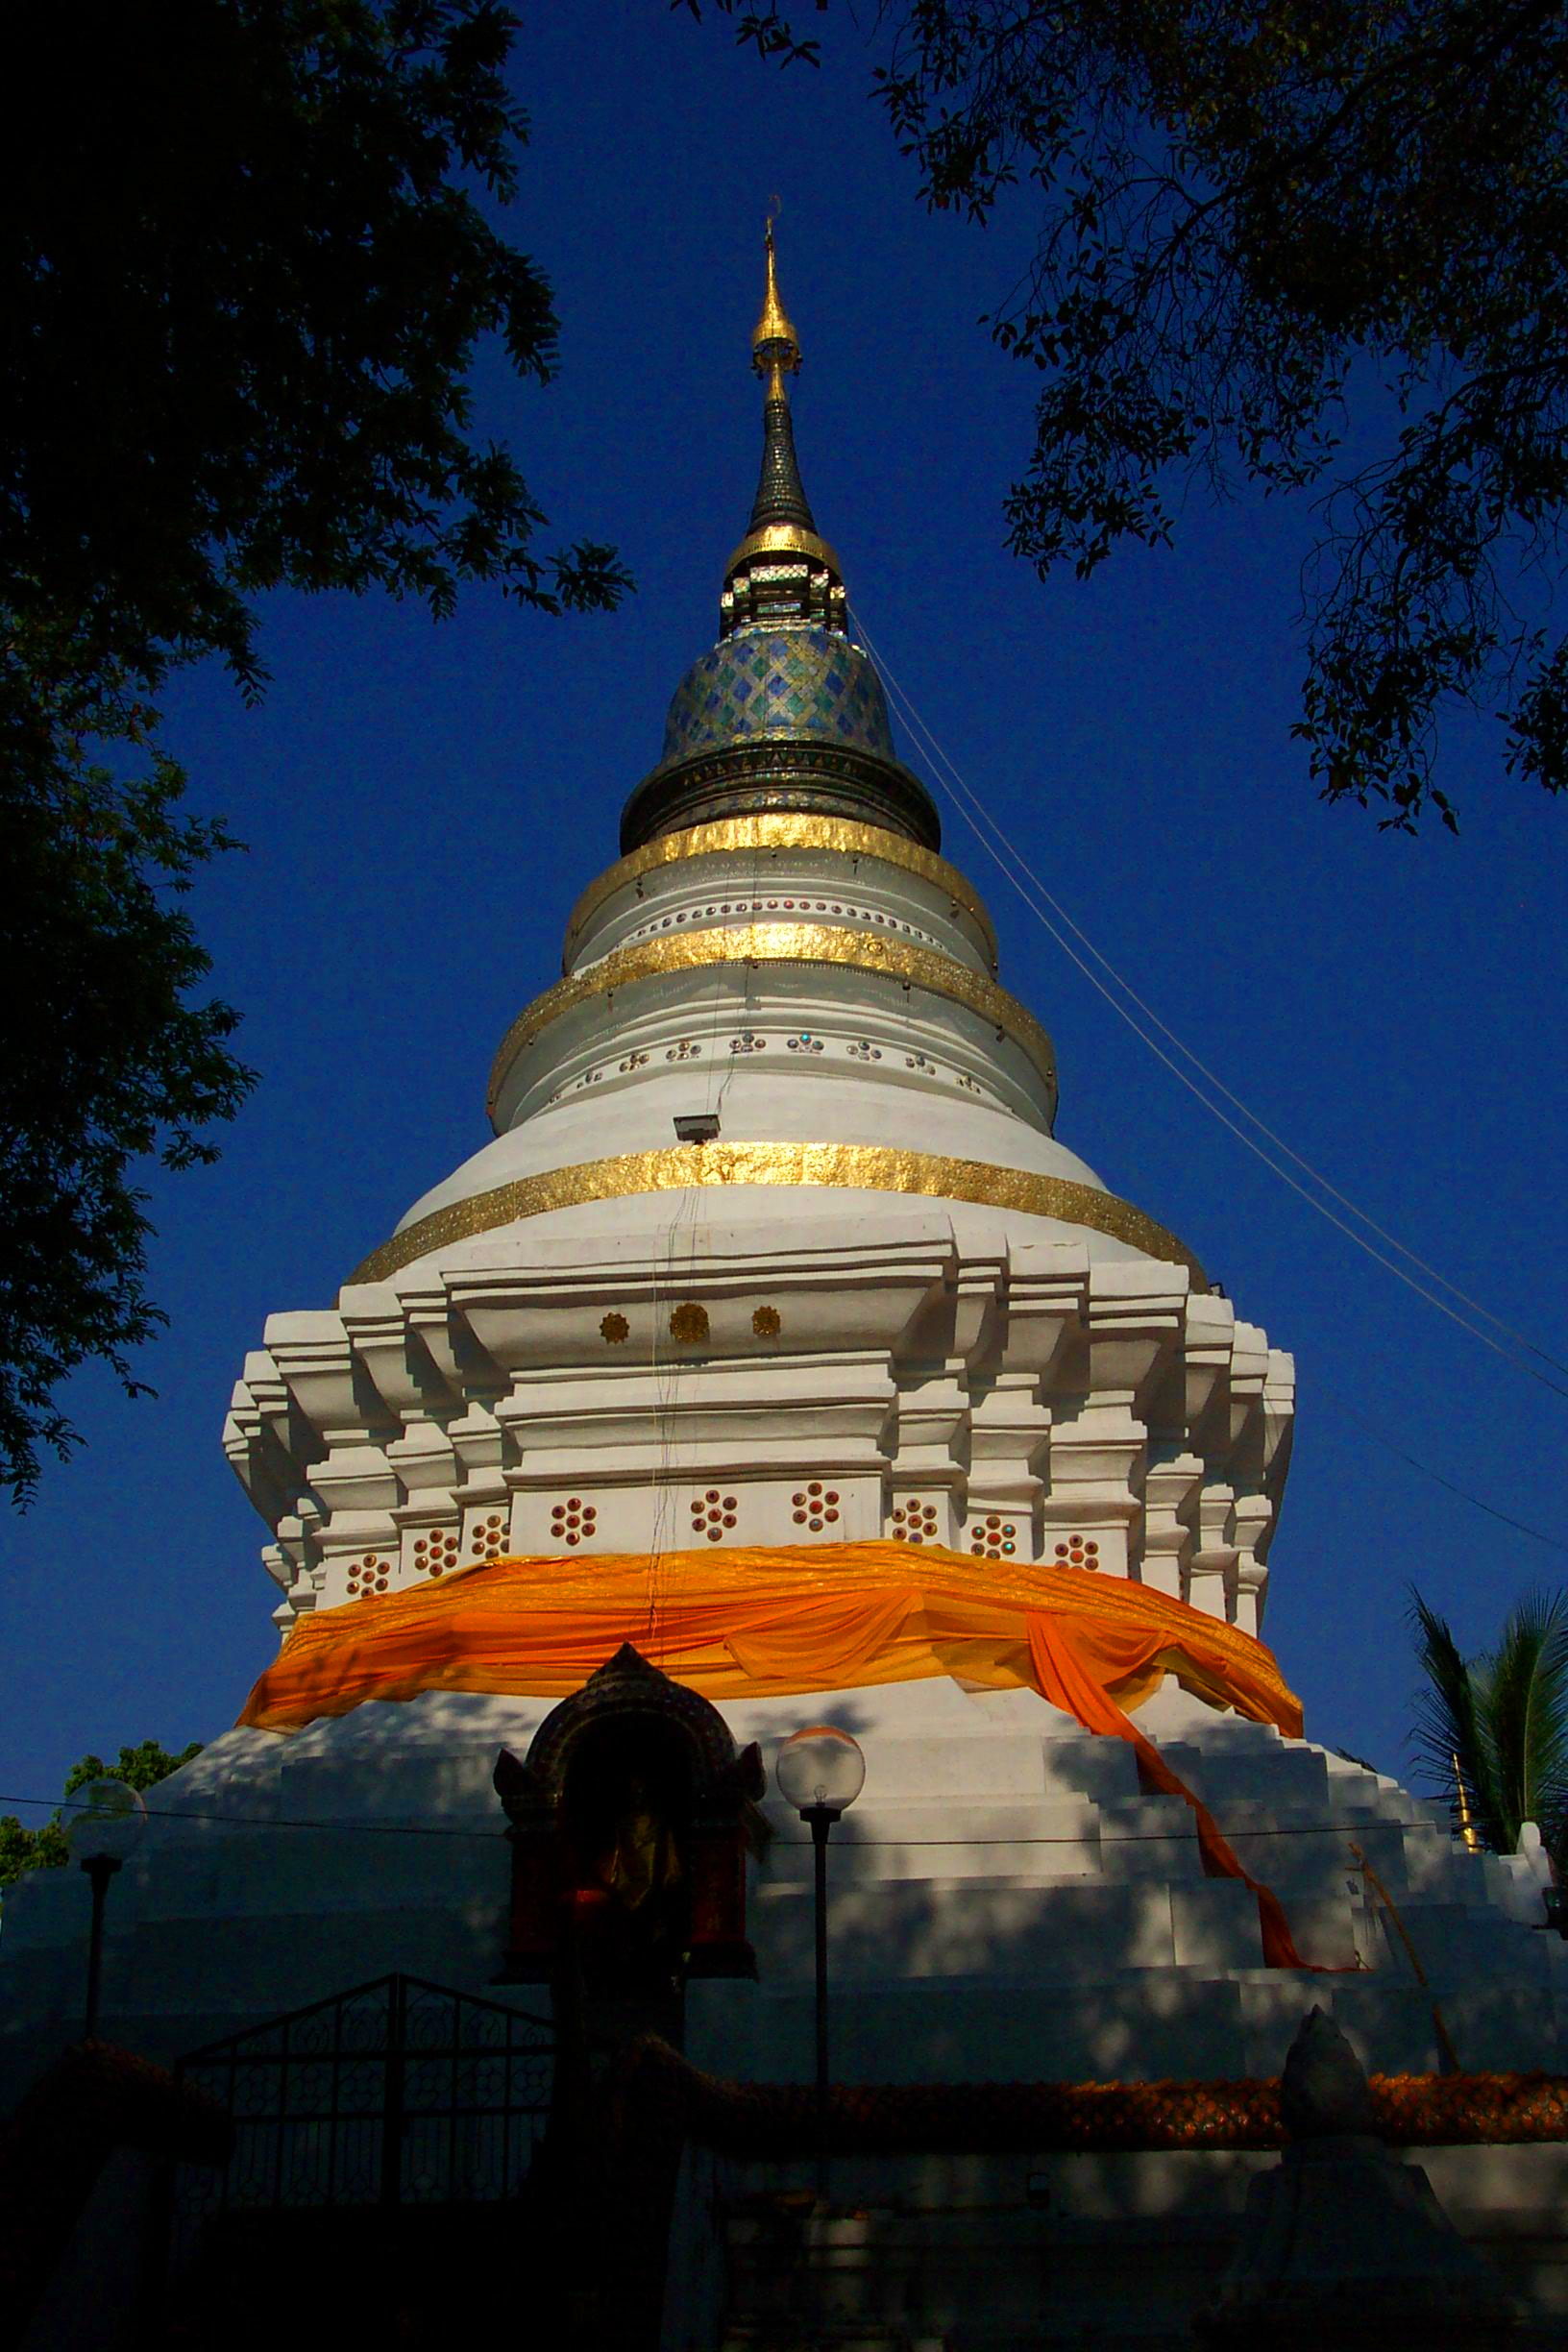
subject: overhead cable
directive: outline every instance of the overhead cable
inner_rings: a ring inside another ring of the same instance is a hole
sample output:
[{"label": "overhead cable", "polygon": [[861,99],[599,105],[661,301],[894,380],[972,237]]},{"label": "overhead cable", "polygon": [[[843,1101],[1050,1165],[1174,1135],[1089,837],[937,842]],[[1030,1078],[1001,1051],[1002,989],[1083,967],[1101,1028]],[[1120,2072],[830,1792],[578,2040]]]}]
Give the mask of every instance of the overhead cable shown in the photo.
[{"label": "overhead cable", "polygon": [[[499,1820],[494,1827],[467,1828],[439,1824],[321,1821],[285,1817],[237,1815],[193,1808],[146,1807],[147,1821],[206,1823],[228,1827],[345,1835],[407,1836],[494,1841],[505,1839],[505,1825]],[[1090,1841],[1102,1847],[1191,1842],[1197,1831],[1190,1817],[1183,1825],[1167,1830],[1103,1831],[1095,1825],[1080,1832],[1031,1835],[968,1836],[902,1834],[891,1837],[868,1837],[853,1828],[840,1835],[855,1848],[1041,1847],[1082,1847]],[[1306,1836],[1335,1836],[1366,1831],[1366,1822],[1326,1821],[1227,1827],[1225,1834],[1230,1843]],[[88,1806],[27,1796],[0,1795],[0,1806],[18,1806],[66,1814],[88,1811]],[[809,1850],[811,1840],[775,1835],[772,1847]],[[1418,1798],[1413,1801],[1439,1807],[1443,1801]]]},{"label": "overhead cable", "polygon": [[[1160,1017],[1062,906],[960,773],[879,653],[857,609],[852,616],[865,648],[913,736],[933,781],[1033,915],[1125,1024],[1203,1107],[1288,1187],[1361,1250],[1475,1338],[1556,1395],[1568,1399],[1568,1388],[1518,1358],[1518,1349],[1568,1378],[1568,1365],[1468,1295],[1383,1227],[1255,1114]],[[1126,1008],[1129,1002],[1224,1099],[1331,1198],[1450,1296],[1439,1296],[1334,1211],[1221,1109]],[[1109,988],[1060,927],[1071,933],[1122,994]],[[1479,1317],[1513,1343],[1508,1347],[1471,1318]]]},{"label": "overhead cable", "polygon": [[1367,1420],[1361,1410],[1319,1386],[1318,1398],[1353,1424],[1363,1436],[1370,1438],[1407,1465],[1493,1519],[1556,1552],[1568,1555],[1568,1543],[1494,1507],[1414,1456]]}]

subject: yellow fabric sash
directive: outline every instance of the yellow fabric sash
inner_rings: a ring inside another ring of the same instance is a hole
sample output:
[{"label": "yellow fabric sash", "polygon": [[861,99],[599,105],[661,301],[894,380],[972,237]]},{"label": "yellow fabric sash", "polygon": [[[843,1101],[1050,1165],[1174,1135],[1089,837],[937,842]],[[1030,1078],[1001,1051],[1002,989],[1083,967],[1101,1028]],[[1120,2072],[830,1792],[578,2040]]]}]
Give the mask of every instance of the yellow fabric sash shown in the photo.
[{"label": "yellow fabric sash", "polygon": [[1095,1682],[1121,1706],[1136,1707],[1170,1673],[1203,1696],[1299,1735],[1302,1710],[1264,1644],[1172,1597],[1117,1577],[1055,1564],[981,1560],[944,1549],[876,1542],[509,1558],[409,1589],[304,1616],[251,1695],[239,1722],[280,1731],[377,1700],[406,1700],[429,1688],[546,1697],[571,1694],[627,1639],[665,1673],[714,1700],[780,1695],[954,1675],[989,1687],[1041,1686],[1030,1648],[1030,1621],[1043,1615],[1072,1629],[1073,1645]]},{"label": "yellow fabric sash", "polygon": [[627,1640],[669,1676],[715,1700],[799,1694],[950,1675],[991,1688],[1029,1686],[1090,1729],[1132,1744],[1146,1785],[1182,1798],[1192,1809],[1207,1868],[1248,1884],[1258,1900],[1264,1959],[1272,1966],[1305,1968],[1277,1898],[1245,1871],[1210,1814],[1126,1714],[1171,1674],[1204,1697],[1299,1736],[1302,1711],[1265,1645],[1165,1594],[1115,1577],[1052,1563],[1025,1565],[885,1541],[500,1560],[454,1577],[304,1617],[250,1695],[240,1724],[285,1731],[374,1700],[406,1700],[432,1688],[547,1698],[571,1694]]}]

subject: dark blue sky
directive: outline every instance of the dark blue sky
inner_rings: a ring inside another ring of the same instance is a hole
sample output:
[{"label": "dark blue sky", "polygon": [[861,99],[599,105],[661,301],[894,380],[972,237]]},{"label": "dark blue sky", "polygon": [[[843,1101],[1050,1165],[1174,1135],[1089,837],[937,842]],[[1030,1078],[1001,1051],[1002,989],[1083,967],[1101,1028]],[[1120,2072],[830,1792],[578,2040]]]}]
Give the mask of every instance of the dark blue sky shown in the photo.
[{"label": "dark blue sky", "polygon": [[[271,1310],[321,1306],[414,1197],[482,1141],[485,1070],[511,1016],[555,975],[563,919],[583,880],[613,858],[619,803],[656,757],[665,704],[684,665],[713,637],[717,585],[754,488],[759,402],[747,366],[765,209],[777,190],[783,288],[807,352],[796,413],[806,484],[870,632],[953,759],[1101,948],[1230,1085],[1369,1212],[1497,1312],[1563,1352],[1563,810],[1502,776],[1489,734],[1454,727],[1442,775],[1464,827],[1407,841],[1315,800],[1288,735],[1301,666],[1294,593],[1310,518],[1285,504],[1193,505],[1175,552],[1124,552],[1088,585],[1041,585],[1004,553],[1000,502],[1029,445],[1031,383],[977,329],[1028,251],[1024,208],[988,232],[927,218],[866,89],[866,59],[831,14],[822,73],[772,72],[653,0],[572,0],[525,28],[516,75],[534,125],[514,232],[553,277],[564,327],[560,381],[523,391],[487,361],[481,400],[562,535],[616,538],[640,586],[619,617],[551,623],[476,594],[448,625],[381,600],[276,600],[264,637],[275,684],[252,714],[216,671],[189,677],[168,706],[199,805],[227,812],[251,848],[203,878],[194,910],[262,1080],[215,1169],[158,1187],[153,1286],[173,1323],[137,1364],[159,1396],[130,1404],[94,1372],[67,1399],[90,1443],[5,1531],[0,1795],[54,1794],[76,1754],[156,1734],[172,1745],[225,1728],[274,1646],[261,1531],[217,1444],[229,1387]],[[1059,1134],[1118,1190],[1178,1232],[1298,1367],[1300,1417],[1266,1629],[1320,1738],[1400,1770],[1414,1678],[1401,1614],[1409,1579],[1480,1642],[1514,1595],[1565,1564],[1403,1465],[1370,1432],[1557,1537],[1564,1402],[1502,1362],[1371,1263],[1252,1160],[1175,1085],[1022,911],[953,820],[946,846],[987,894],[1003,936],[1003,977],[1055,1034],[1064,1082]]]}]

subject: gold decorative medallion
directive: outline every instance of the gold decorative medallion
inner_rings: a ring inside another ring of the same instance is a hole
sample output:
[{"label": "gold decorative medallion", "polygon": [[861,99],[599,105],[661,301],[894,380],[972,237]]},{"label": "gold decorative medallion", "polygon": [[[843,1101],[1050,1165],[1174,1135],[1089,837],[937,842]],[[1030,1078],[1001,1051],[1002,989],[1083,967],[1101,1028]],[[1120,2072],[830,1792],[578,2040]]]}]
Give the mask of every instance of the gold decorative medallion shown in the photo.
[{"label": "gold decorative medallion", "polygon": [[772,1338],[779,1335],[782,1326],[779,1311],[771,1305],[762,1305],[755,1310],[751,1318],[751,1329],[756,1337]]},{"label": "gold decorative medallion", "polygon": [[700,1303],[688,1301],[676,1306],[669,1319],[670,1335],[678,1342],[684,1344],[697,1344],[706,1341],[709,1336],[709,1319],[707,1310]]},{"label": "gold decorative medallion", "polygon": [[618,1311],[611,1311],[604,1315],[599,1327],[601,1336],[608,1344],[618,1345],[625,1341],[629,1335],[629,1325],[626,1317]]}]

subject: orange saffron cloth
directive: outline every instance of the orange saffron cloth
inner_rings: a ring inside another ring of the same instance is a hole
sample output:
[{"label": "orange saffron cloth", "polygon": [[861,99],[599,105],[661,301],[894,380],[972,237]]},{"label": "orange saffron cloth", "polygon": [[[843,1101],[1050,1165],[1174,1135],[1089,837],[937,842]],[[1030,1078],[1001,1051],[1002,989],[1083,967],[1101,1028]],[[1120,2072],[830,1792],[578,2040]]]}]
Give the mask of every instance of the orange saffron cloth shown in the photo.
[{"label": "orange saffron cloth", "polygon": [[1264,1959],[1273,1967],[1305,1968],[1277,1898],[1247,1873],[1209,1812],[1127,1715],[1171,1673],[1198,1695],[1299,1737],[1302,1708],[1263,1643],[1150,1586],[1055,1563],[1021,1564],[881,1541],[578,1556],[508,1557],[413,1588],[304,1616],[250,1695],[239,1724],[282,1732],[372,1700],[404,1701],[433,1688],[537,1698],[571,1695],[627,1640],[671,1678],[716,1701],[793,1695],[951,1675],[987,1687],[1029,1687],[1089,1729],[1132,1744],[1146,1786],[1183,1798],[1193,1811],[1206,1869],[1243,1881],[1258,1898]]}]

